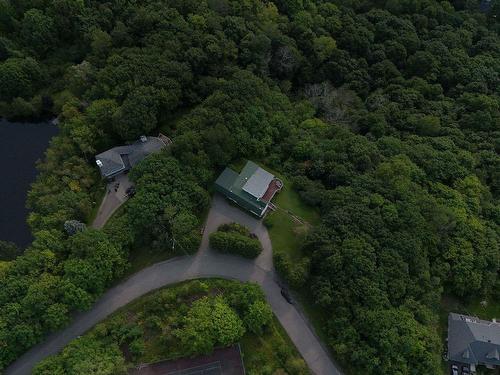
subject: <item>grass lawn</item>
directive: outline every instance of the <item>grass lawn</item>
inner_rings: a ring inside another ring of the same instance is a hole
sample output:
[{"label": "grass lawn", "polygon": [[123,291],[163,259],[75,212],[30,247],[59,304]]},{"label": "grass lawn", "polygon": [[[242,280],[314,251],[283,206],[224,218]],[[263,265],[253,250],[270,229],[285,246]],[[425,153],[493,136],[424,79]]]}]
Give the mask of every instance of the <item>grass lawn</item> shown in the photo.
[{"label": "grass lawn", "polygon": [[278,253],[285,253],[289,255],[292,260],[297,260],[302,257],[301,246],[304,236],[307,231],[307,227],[305,225],[298,223],[287,213],[283,211],[276,211],[269,214],[268,215],[265,220],[267,225],[273,248],[273,252]]},{"label": "grass lawn", "polygon": [[[320,220],[318,211],[314,208],[304,203],[295,189],[292,182],[284,176],[274,171],[270,171],[284,181],[284,188],[278,193],[273,202],[278,208],[277,210],[268,214],[265,219],[273,247],[273,252],[284,252],[288,254],[292,260],[297,260],[301,258],[302,254],[300,250],[303,239],[310,227],[318,224]],[[304,223],[299,222],[293,216],[299,217]]]},{"label": "grass lawn", "polygon": [[468,302],[465,306],[465,310],[471,315],[475,315],[483,319],[490,320],[494,318],[500,318],[500,304],[491,300],[484,308],[481,304],[481,298],[476,298]]},{"label": "grass lawn", "polygon": [[315,225],[319,223],[320,219],[318,211],[314,208],[304,203],[301,199],[298,193],[294,188],[292,183],[287,179],[282,176],[278,177],[283,180],[285,186],[281,192],[276,196],[274,202],[278,207],[291,213],[299,217],[303,220],[311,225]]}]

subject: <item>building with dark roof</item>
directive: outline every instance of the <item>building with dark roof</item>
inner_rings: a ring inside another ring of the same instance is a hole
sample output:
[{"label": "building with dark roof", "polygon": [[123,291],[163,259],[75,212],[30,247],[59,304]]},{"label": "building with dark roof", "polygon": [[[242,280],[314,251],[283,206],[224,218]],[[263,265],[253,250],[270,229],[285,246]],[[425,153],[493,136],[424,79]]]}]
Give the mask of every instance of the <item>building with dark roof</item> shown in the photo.
[{"label": "building with dark roof", "polygon": [[152,153],[160,151],[163,148],[167,146],[166,137],[151,137],[141,136],[137,142],[127,145],[115,147],[99,154],[95,156],[96,162],[100,170],[102,177],[109,179],[130,170],[132,167]]},{"label": "building with dark roof", "polygon": [[500,365],[500,324],[495,321],[486,321],[475,317],[453,313],[450,313],[448,319],[448,357],[449,361],[470,365],[471,371],[475,371],[476,366],[483,365],[489,368],[494,368]]},{"label": "building with dark roof", "polygon": [[283,186],[283,182],[253,162],[248,161],[240,173],[236,172],[230,168],[226,168],[217,179],[215,183],[215,189],[226,197],[254,215],[258,217],[263,217],[267,210],[274,196]]}]

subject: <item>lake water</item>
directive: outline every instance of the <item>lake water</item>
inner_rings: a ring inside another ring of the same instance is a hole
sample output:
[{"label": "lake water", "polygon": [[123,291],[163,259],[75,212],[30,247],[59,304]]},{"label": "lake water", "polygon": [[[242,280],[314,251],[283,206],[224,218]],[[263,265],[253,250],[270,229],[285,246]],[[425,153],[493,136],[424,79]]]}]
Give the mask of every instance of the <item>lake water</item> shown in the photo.
[{"label": "lake water", "polygon": [[0,118],[0,240],[11,241],[22,247],[29,245],[32,240],[31,232],[26,222],[28,211],[26,207],[26,198],[30,185],[35,179],[37,174],[36,161],[42,158],[51,138],[59,132],[57,126],[49,122],[35,123],[12,123]]}]

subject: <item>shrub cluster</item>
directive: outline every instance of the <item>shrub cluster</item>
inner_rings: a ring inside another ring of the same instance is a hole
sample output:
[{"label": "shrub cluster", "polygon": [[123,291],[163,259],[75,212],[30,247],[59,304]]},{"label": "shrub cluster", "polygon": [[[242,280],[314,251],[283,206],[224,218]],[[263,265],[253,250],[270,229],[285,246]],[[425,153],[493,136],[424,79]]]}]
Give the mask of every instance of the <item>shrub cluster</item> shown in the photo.
[{"label": "shrub cluster", "polygon": [[243,226],[236,224],[225,224],[219,228],[217,232],[212,233],[210,236],[210,246],[217,251],[238,255],[248,258],[255,258],[261,253],[262,247],[258,239],[253,237],[251,233]]},{"label": "shrub cluster", "polygon": [[299,288],[303,286],[307,280],[309,275],[310,265],[310,259],[307,257],[302,258],[299,262],[293,262],[288,255],[281,252],[277,252],[273,254],[274,265],[279,274],[283,277],[290,286],[294,288]]},{"label": "shrub cluster", "polygon": [[246,227],[240,224],[236,223],[226,223],[228,224],[223,224],[219,226],[218,231],[223,232],[233,232],[238,233],[244,236],[251,237],[253,236],[249,229]]},{"label": "shrub cluster", "polygon": [[[244,335],[252,340],[269,339],[280,351],[274,350],[276,359],[267,357],[264,361],[272,373],[280,367],[293,370],[298,366],[304,365],[303,360],[295,354],[291,345],[284,342],[278,333],[273,318],[272,310],[266,302],[262,290],[255,284],[221,280],[212,280],[202,281],[196,280],[172,287],[162,289],[139,299],[97,325],[92,330],[81,337],[72,341],[60,354],[49,357],[36,366],[33,375],[73,374],[98,374],[102,375],[125,374],[127,369],[139,363],[154,362],[166,359],[165,354],[170,359],[211,353],[215,348],[233,345],[241,340]],[[261,366],[261,363],[249,363],[248,371],[255,371],[255,366]]]}]

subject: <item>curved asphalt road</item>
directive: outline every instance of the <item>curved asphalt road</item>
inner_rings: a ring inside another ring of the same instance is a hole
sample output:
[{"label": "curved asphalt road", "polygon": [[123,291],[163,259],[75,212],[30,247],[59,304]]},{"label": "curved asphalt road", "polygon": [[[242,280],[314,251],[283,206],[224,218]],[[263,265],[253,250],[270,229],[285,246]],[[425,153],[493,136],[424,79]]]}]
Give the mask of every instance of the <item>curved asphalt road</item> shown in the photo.
[{"label": "curved asphalt road", "polygon": [[[271,243],[267,231],[262,223],[230,205],[219,196],[215,196],[208,218],[200,250],[196,255],[181,257],[159,263],[144,269],[110,290],[101,297],[91,310],[77,315],[72,324],[65,329],[49,336],[46,341],[34,347],[23,355],[6,370],[7,375],[21,375],[30,374],[34,366],[43,359],[58,352],[72,340],[84,333],[116,310],[148,292],[164,286],[195,278],[214,277],[256,282],[262,287],[275,314],[312,371],[318,375],[342,375],[341,371],[334,363],[314,333],[305,317],[292,305],[288,304],[281,294],[277,276],[273,269]],[[220,254],[210,250],[208,244],[208,234],[216,230],[219,225],[228,222],[238,222],[245,225],[257,235],[262,242],[264,251],[254,262],[238,257]]]}]

